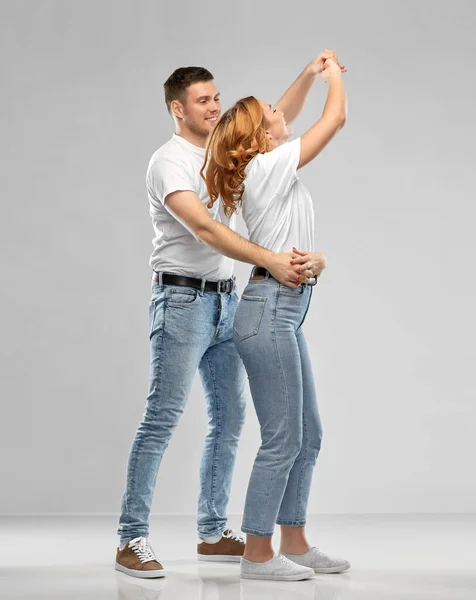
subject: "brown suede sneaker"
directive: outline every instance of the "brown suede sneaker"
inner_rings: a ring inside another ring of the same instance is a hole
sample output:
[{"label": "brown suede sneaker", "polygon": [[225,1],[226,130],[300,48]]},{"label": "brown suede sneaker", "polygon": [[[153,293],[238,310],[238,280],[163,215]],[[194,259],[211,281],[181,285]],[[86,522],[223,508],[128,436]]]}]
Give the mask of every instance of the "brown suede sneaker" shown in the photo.
[{"label": "brown suede sneaker", "polygon": [[144,578],[157,578],[165,576],[165,571],[163,567],[157,560],[153,550],[149,544],[147,539],[143,537],[137,537],[129,542],[122,550],[118,548],[116,556],[115,569],[133,577]]},{"label": "brown suede sneaker", "polygon": [[228,529],[222,533],[222,537],[217,543],[210,543],[202,542],[197,545],[197,559],[204,561],[212,561],[225,562],[229,561],[234,562],[239,562],[245,550],[245,542],[244,538],[232,530]]}]

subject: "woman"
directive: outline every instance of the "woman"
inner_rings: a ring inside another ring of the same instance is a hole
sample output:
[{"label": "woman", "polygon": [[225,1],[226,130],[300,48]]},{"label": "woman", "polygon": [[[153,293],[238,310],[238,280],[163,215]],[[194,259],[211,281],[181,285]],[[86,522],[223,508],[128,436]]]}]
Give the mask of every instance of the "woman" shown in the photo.
[{"label": "woman", "polygon": [[[241,577],[257,579],[299,580],[321,573],[340,572],[349,568],[348,561],[333,559],[308,544],[305,532],[306,513],[313,469],[320,449],[321,429],[311,364],[302,327],[310,302],[315,279],[325,267],[325,258],[322,253],[296,252],[294,260],[302,265],[301,274],[286,287],[273,278],[264,268],[254,267],[248,284],[244,290],[234,319],[234,342],[247,370],[253,400],[261,428],[262,442],[253,467],[246,499],[242,529],[247,535],[246,549],[241,564]],[[314,217],[311,197],[296,172],[314,159],[344,124],[346,113],[346,96],[341,77],[341,66],[330,57],[323,62],[322,75],[329,85],[328,95],[322,116],[301,138],[285,143],[291,133],[282,112],[253,97],[244,98],[223,114],[209,140],[207,156],[206,181],[212,205],[220,196],[228,218],[241,207],[251,241],[277,252],[298,248],[314,248]],[[282,525],[280,554],[273,553],[272,538],[275,523]]]}]

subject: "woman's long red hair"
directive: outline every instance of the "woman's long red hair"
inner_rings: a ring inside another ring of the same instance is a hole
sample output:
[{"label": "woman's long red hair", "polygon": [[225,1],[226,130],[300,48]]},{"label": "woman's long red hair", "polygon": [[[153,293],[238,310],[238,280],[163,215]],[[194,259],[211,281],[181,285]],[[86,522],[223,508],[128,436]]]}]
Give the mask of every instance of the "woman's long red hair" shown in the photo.
[{"label": "woman's long red hair", "polygon": [[[225,214],[229,219],[235,213],[242,200],[242,196],[244,191],[245,167],[257,154],[267,152],[274,147],[267,135],[261,104],[255,97],[251,96],[240,100],[231,108],[223,114],[210,137],[207,147],[206,158],[200,173],[206,183],[210,199],[208,207],[212,207],[218,197],[221,197]],[[206,168],[206,176],[202,175]]]}]

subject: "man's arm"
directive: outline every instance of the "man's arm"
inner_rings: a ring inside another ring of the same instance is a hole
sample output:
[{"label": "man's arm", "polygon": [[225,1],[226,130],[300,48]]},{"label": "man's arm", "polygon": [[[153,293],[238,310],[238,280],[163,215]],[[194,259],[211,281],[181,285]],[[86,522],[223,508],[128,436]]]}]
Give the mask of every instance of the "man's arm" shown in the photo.
[{"label": "man's arm", "polygon": [[308,97],[310,91],[317,77],[323,69],[324,64],[326,59],[331,58],[338,63],[342,71],[346,71],[345,67],[338,62],[338,58],[333,50],[324,50],[317,58],[310,62],[299,76],[278,101],[275,108],[282,111],[288,124],[292,123],[301,112]]},{"label": "man's arm", "polygon": [[165,200],[166,209],[199,241],[211,247],[218,252],[228,257],[244,262],[261,266],[267,269],[280,282],[290,287],[296,287],[301,283],[306,283],[309,277],[313,277],[311,271],[298,272],[299,265],[290,265],[294,253],[290,252],[275,253],[243,238],[225,225],[214,220],[210,215],[207,209],[194,192],[190,191],[178,191],[168,195]]}]

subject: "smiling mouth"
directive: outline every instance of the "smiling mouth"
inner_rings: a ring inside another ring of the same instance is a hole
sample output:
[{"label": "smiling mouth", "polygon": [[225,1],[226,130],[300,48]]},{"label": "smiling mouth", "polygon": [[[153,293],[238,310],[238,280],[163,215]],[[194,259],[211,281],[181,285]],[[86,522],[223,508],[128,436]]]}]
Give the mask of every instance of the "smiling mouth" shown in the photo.
[{"label": "smiling mouth", "polygon": [[206,118],[207,121],[214,123],[218,120],[218,116],[216,116],[212,117]]}]

